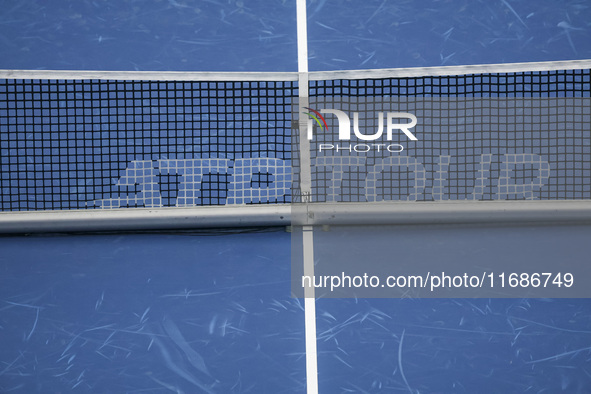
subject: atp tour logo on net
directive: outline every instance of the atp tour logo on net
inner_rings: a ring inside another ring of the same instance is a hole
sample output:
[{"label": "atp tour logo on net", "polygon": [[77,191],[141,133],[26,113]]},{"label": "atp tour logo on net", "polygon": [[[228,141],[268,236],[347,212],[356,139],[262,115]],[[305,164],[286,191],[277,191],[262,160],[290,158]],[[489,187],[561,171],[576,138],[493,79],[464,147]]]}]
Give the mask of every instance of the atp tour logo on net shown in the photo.
[{"label": "atp tour logo on net", "polygon": [[[359,120],[359,112],[353,112],[353,119],[352,126],[350,117],[343,111],[335,109],[322,109],[318,111],[309,107],[303,107],[308,111],[303,114],[308,115],[307,124],[307,140],[314,140],[314,124],[320,132],[325,134],[330,132],[324,115],[335,115],[338,123],[338,143],[318,143],[318,152],[330,151],[335,152],[343,151],[360,153],[373,152],[382,152],[401,153],[405,147],[399,143],[392,143],[394,137],[403,134],[409,141],[418,141],[417,137],[410,131],[417,123],[417,117],[411,113],[401,112],[377,112],[377,130],[372,134],[368,134],[369,130],[360,131]],[[400,124],[400,120],[410,120]],[[386,134],[384,143],[384,129]],[[351,138],[358,140],[363,142],[357,142]],[[351,127],[354,133],[352,137]]]}]

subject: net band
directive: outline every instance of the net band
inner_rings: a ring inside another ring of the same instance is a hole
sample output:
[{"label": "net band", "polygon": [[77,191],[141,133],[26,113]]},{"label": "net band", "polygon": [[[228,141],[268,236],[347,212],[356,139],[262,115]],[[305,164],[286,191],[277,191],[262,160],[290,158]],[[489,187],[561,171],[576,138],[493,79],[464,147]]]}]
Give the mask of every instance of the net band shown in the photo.
[{"label": "net band", "polygon": [[[298,81],[299,72],[179,72],[121,71],[53,70],[0,70],[0,79],[34,79],[89,80],[150,81]],[[529,72],[540,72],[566,70],[587,69],[591,68],[591,60],[570,60],[566,61],[532,62],[432,67],[401,68],[381,69],[355,70],[315,71],[307,72],[308,80],[359,79],[406,78],[414,77],[449,76],[492,73],[490,74]]]}]

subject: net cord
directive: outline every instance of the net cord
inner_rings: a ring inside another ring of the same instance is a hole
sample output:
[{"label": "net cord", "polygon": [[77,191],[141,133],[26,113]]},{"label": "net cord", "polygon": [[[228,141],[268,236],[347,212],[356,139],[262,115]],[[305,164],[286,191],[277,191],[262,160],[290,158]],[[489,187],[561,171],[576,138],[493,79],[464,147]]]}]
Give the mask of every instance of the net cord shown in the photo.
[{"label": "net cord", "polygon": [[[50,70],[0,70],[0,79],[24,79],[77,80],[86,79],[90,80],[149,81],[298,81],[300,77],[300,72],[158,72],[146,71]],[[341,79],[367,79],[446,76],[493,73],[539,72],[548,71],[587,69],[591,68],[591,59],[580,60],[513,63],[487,64],[452,66],[356,70],[306,71],[309,81]]]}]

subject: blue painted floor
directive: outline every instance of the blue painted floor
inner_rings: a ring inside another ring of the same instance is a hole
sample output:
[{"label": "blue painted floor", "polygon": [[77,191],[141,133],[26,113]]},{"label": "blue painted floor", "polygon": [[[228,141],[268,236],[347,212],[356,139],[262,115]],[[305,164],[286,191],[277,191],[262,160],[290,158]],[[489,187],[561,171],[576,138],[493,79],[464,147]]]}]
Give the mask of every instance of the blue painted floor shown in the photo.
[{"label": "blue painted floor", "polygon": [[[472,299],[412,299],[414,289],[392,289],[377,293],[382,297],[398,294],[407,299],[390,299],[352,298],[352,294],[366,294],[363,289],[348,289],[347,299],[321,299],[317,300],[320,392],[389,393],[585,393],[591,392],[591,322],[589,299],[516,298]],[[379,226],[366,228],[332,228],[327,232],[317,231],[314,238],[316,275],[344,271],[349,275],[375,274],[392,275],[435,273],[469,272],[474,269],[509,273],[521,269],[526,272],[564,272],[587,264],[590,249],[586,242],[591,234],[591,226],[433,226]],[[449,289],[441,293],[448,297],[460,292]],[[507,291],[497,283],[496,297]],[[479,293],[479,288],[466,292],[471,297]],[[575,280],[589,282],[580,274],[575,274]],[[317,293],[332,297],[325,289],[317,289]],[[527,294],[524,289],[516,294]]]},{"label": "blue painted floor", "polygon": [[[209,0],[205,1],[173,0],[65,1],[24,0],[16,2],[5,1],[0,18],[0,69],[27,69],[221,71],[297,71],[295,0]],[[591,58],[590,3],[585,0],[477,0],[360,1],[317,0],[308,2],[309,58],[310,70],[361,69],[583,59]]]},{"label": "blue painted floor", "polygon": [[176,392],[193,393],[282,393],[303,392],[305,383],[303,316],[302,301],[289,297],[290,267],[289,234],[280,229],[271,232],[204,236],[155,234],[147,235],[39,236],[0,238],[0,312],[0,392],[45,393],[85,392],[100,393]]},{"label": "blue painted floor", "polygon": [[[39,393],[81,392],[285,393],[305,393],[304,324],[303,301],[289,297],[290,279],[290,234],[280,229],[258,233],[205,235],[173,234],[67,235],[0,238],[0,297],[2,301],[0,317],[0,385],[2,392]],[[415,392],[428,393],[500,393],[543,392],[587,393],[590,386],[591,316],[587,299],[322,299],[317,301],[320,392],[351,393]],[[478,254],[476,244],[468,237],[455,240],[455,246],[472,248],[470,254]],[[444,248],[455,248],[449,241]]]}]

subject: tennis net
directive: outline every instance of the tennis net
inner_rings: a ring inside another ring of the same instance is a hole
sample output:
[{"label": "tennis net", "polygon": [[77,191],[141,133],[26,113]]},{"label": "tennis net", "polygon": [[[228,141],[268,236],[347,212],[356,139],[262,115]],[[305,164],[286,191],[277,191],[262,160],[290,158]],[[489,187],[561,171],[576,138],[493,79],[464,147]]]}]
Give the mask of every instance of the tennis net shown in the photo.
[{"label": "tennis net", "polygon": [[[302,201],[324,203],[413,202],[527,200],[589,200],[591,196],[591,61],[405,69],[321,72],[299,73],[189,73],[0,71],[0,218],[17,222],[21,217],[5,213],[91,211],[96,215],[124,216],[137,209],[176,211],[179,217],[198,207],[234,208],[225,220],[241,221],[241,211],[256,216],[270,211],[270,220],[284,223],[290,214],[285,207]],[[383,115],[384,130],[396,120],[385,118],[391,110],[403,118],[409,114],[416,116],[416,141],[411,141],[399,131],[391,149],[381,140],[362,139],[338,140],[339,118],[325,109],[339,109],[354,121],[352,113],[357,113],[359,129],[379,128],[377,113]],[[302,179],[309,179],[312,192],[302,200]],[[301,162],[302,149],[309,150],[310,161]],[[271,211],[251,210],[264,205]]]}]

